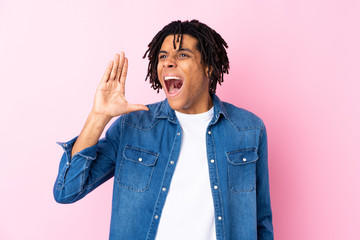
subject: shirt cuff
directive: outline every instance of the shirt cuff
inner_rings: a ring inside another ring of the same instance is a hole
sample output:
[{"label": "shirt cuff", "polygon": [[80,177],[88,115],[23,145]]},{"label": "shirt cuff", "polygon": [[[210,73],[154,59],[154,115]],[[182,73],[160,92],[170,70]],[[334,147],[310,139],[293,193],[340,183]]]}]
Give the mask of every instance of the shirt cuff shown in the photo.
[{"label": "shirt cuff", "polygon": [[[90,160],[95,160],[97,155],[96,152],[97,154],[98,143],[96,143],[96,144],[90,147],[84,149],[77,153],[73,155],[73,158],[78,155]],[[59,145],[60,145],[67,154],[68,155],[68,159],[71,159],[71,152],[74,144],[78,137],[79,136],[77,136],[72,139],[66,142],[55,142]]]}]

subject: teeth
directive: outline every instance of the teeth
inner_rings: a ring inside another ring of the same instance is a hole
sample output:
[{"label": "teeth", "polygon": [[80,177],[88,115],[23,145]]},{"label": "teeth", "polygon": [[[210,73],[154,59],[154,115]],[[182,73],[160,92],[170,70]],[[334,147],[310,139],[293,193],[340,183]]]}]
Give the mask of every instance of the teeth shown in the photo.
[{"label": "teeth", "polygon": [[178,77],[174,76],[167,76],[169,77],[165,77],[164,80],[167,80],[165,81],[173,79],[178,80],[182,80]]}]

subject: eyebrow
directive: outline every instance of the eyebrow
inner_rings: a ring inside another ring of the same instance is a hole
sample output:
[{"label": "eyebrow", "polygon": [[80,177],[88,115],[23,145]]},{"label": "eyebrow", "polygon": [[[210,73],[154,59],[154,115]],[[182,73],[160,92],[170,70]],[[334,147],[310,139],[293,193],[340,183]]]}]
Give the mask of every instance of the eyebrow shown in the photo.
[{"label": "eyebrow", "polygon": [[[191,49],[185,48],[179,48],[181,49],[177,49],[176,52],[184,51],[189,52],[193,54],[194,54],[193,51],[189,50]],[[161,53],[168,54],[168,52],[164,50],[160,50],[159,53],[160,54]]]}]

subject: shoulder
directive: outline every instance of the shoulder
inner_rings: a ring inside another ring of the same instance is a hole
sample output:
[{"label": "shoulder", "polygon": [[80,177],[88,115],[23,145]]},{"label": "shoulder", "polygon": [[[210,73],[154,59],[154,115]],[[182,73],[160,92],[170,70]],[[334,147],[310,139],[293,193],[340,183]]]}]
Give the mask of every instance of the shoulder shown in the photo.
[{"label": "shoulder", "polygon": [[149,109],[149,111],[143,111],[145,110],[132,112],[131,113],[122,115],[119,119],[116,120],[118,125],[119,124],[124,124],[128,125],[145,130],[148,129],[152,128],[159,120],[159,118],[157,118],[158,112],[160,112],[163,107],[164,103],[164,101],[160,101],[162,102],[158,102],[146,105]]},{"label": "shoulder", "polygon": [[222,102],[222,104],[226,112],[226,116],[229,121],[233,124],[233,126],[239,130],[254,129],[261,129],[265,128],[263,120],[255,114],[243,108],[238,107],[230,103],[226,102]]}]

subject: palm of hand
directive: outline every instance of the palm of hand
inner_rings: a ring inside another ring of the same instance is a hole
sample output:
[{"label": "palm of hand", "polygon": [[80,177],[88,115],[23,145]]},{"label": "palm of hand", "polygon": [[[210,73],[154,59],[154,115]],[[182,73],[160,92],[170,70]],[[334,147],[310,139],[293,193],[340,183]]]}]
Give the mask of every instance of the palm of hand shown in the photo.
[{"label": "palm of hand", "polygon": [[149,110],[146,106],[139,104],[129,104],[125,98],[125,81],[127,73],[128,64],[128,60],[124,55],[124,53],[120,53],[120,56],[116,54],[115,57],[115,61],[110,62],[98,87],[96,93],[93,108],[93,112],[110,117],[114,117],[134,111],[145,110]]}]

